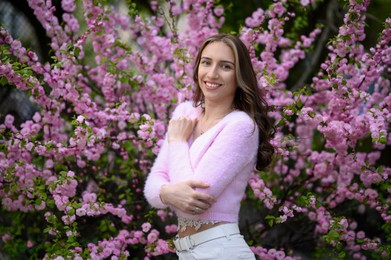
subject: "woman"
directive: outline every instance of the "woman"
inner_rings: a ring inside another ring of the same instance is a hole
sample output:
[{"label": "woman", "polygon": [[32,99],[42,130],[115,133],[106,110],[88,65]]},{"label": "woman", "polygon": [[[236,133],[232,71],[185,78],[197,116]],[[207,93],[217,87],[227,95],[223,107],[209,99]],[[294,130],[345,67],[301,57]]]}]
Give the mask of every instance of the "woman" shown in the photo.
[{"label": "woman", "polygon": [[274,150],[269,141],[274,133],[274,129],[267,116],[267,105],[260,95],[256,78],[246,46],[235,35],[219,34],[206,39],[201,46],[195,62],[193,78],[195,83],[194,103],[187,102],[180,104],[175,110],[168,127],[167,136],[146,182],[144,193],[149,203],[155,208],[164,208],[168,206],[175,211],[178,218],[178,235],[174,241],[179,259],[256,259],[240,233],[238,223],[240,203],[245,191],[250,174],[254,171],[254,165],[259,171],[270,163]]}]

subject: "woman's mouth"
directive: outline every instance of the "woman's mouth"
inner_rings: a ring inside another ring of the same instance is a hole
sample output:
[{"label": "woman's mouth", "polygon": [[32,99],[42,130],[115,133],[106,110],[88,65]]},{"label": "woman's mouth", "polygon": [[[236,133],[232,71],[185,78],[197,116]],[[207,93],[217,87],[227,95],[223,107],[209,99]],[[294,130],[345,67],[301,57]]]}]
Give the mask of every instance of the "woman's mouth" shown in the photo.
[{"label": "woman's mouth", "polygon": [[204,82],[207,89],[212,90],[214,90],[221,86],[221,84],[209,82]]}]

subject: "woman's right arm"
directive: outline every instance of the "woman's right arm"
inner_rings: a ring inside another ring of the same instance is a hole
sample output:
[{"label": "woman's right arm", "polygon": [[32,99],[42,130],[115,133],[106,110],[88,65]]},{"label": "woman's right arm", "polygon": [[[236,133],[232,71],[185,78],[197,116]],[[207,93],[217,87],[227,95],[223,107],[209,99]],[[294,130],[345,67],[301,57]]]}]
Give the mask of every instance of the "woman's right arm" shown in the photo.
[{"label": "woman's right arm", "polygon": [[[144,189],[144,194],[149,204],[156,208],[166,208],[167,206],[192,214],[195,208],[199,208],[203,211],[208,209],[215,200],[213,196],[200,192],[194,190],[197,188],[204,189],[209,187],[209,184],[196,180],[176,181],[171,179],[169,173],[169,143],[168,136],[166,136],[158,155],[150,172],[147,178]],[[171,120],[169,125],[171,141],[173,136],[183,135],[183,126],[192,128],[194,127],[194,122],[192,123],[190,119],[178,119],[181,115],[181,104],[174,112],[173,116],[174,120]],[[184,135],[184,140],[187,140],[192,131],[191,131]],[[178,122],[182,121],[182,123],[182,127],[178,127]],[[186,126],[187,124],[191,124],[191,126]],[[176,131],[176,134],[171,134]],[[184,153],[182,156],[186,156]]]},{"label": "woman's right arm", "polygon": [[156,208],[166,208],[167,206],[162,200],[160,196],[160,191],[163,185],[170,183],[170,179],[168,173],[168,148],[167,137],[163,142],[162,146],[151,170],[146,180],[144,190],[144,194],[146,198],[150,205]]}]

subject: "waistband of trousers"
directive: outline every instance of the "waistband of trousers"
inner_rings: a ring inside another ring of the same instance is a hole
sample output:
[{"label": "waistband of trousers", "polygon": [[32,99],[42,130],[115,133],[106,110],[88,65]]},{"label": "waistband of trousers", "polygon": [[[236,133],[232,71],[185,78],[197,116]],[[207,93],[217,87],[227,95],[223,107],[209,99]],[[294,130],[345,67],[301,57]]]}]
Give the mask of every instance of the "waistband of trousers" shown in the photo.
[{"label": "waistband of trousers", "polygon": [[220,238],[224,237],[228,237],[232,235],[241,234],[237,223],[228,223],[226,224],[222,224],[212,228],[181,238],[180,239],[177,235],[173,242],[178,252],[184,251],[188,251],[201,244]]}]

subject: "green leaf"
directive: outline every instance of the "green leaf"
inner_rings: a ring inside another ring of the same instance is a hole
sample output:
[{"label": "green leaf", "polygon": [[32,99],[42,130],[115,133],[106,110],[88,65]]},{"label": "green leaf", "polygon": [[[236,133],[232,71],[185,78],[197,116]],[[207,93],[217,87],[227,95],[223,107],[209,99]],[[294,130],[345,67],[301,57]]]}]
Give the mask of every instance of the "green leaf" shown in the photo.
[{"label": "green leaf", "polygon": [[41,205],[42,204],[42,200],[39,198],[38,197],[35,201],[35,205]]},{"label": "green leaf", "polygon": [[286,124],[286,120],[283,118],[278,122],[277,127],[281,127],[285,125]]},{"label": "green leaf", "polygon": [[1,76],[3,77],[0,77],[0,85],[4,86],[7,85],[8,85],[8,81],[5,77]]},{"label": "green leaf", "polygon": [[115,232],[117,231],[116,227],[113,225],[109,224],[109,226],[108,226],[110,231]]},{"label": "green leaf", "polygon": [[74,50],[74,54],[77,58],[79,56],[80,52],[80,48],[78,47],[77,46]]},{"label": "green leaf", "polygon": [[379,143],[383,144],[386,144],[387,140],[387,137],[386,136],[382,136],[378,139]]},{"label": "green leaf", "polygon": [[299,97],[296,103],[297,108],[301,109],[303,106],[303,104],[300,98]]},{"label": "green leaf", "polygon": [[269,220],[268,223],[268,224],[271,228],[273,226],[275,221],[275,217],[270,215],[269,215],[264,218],[268,220]]},{"label": "green leaf", "polygon": [[72,216],[75,215],[75,209],[73,208],[69,210],[68,215]]}]

